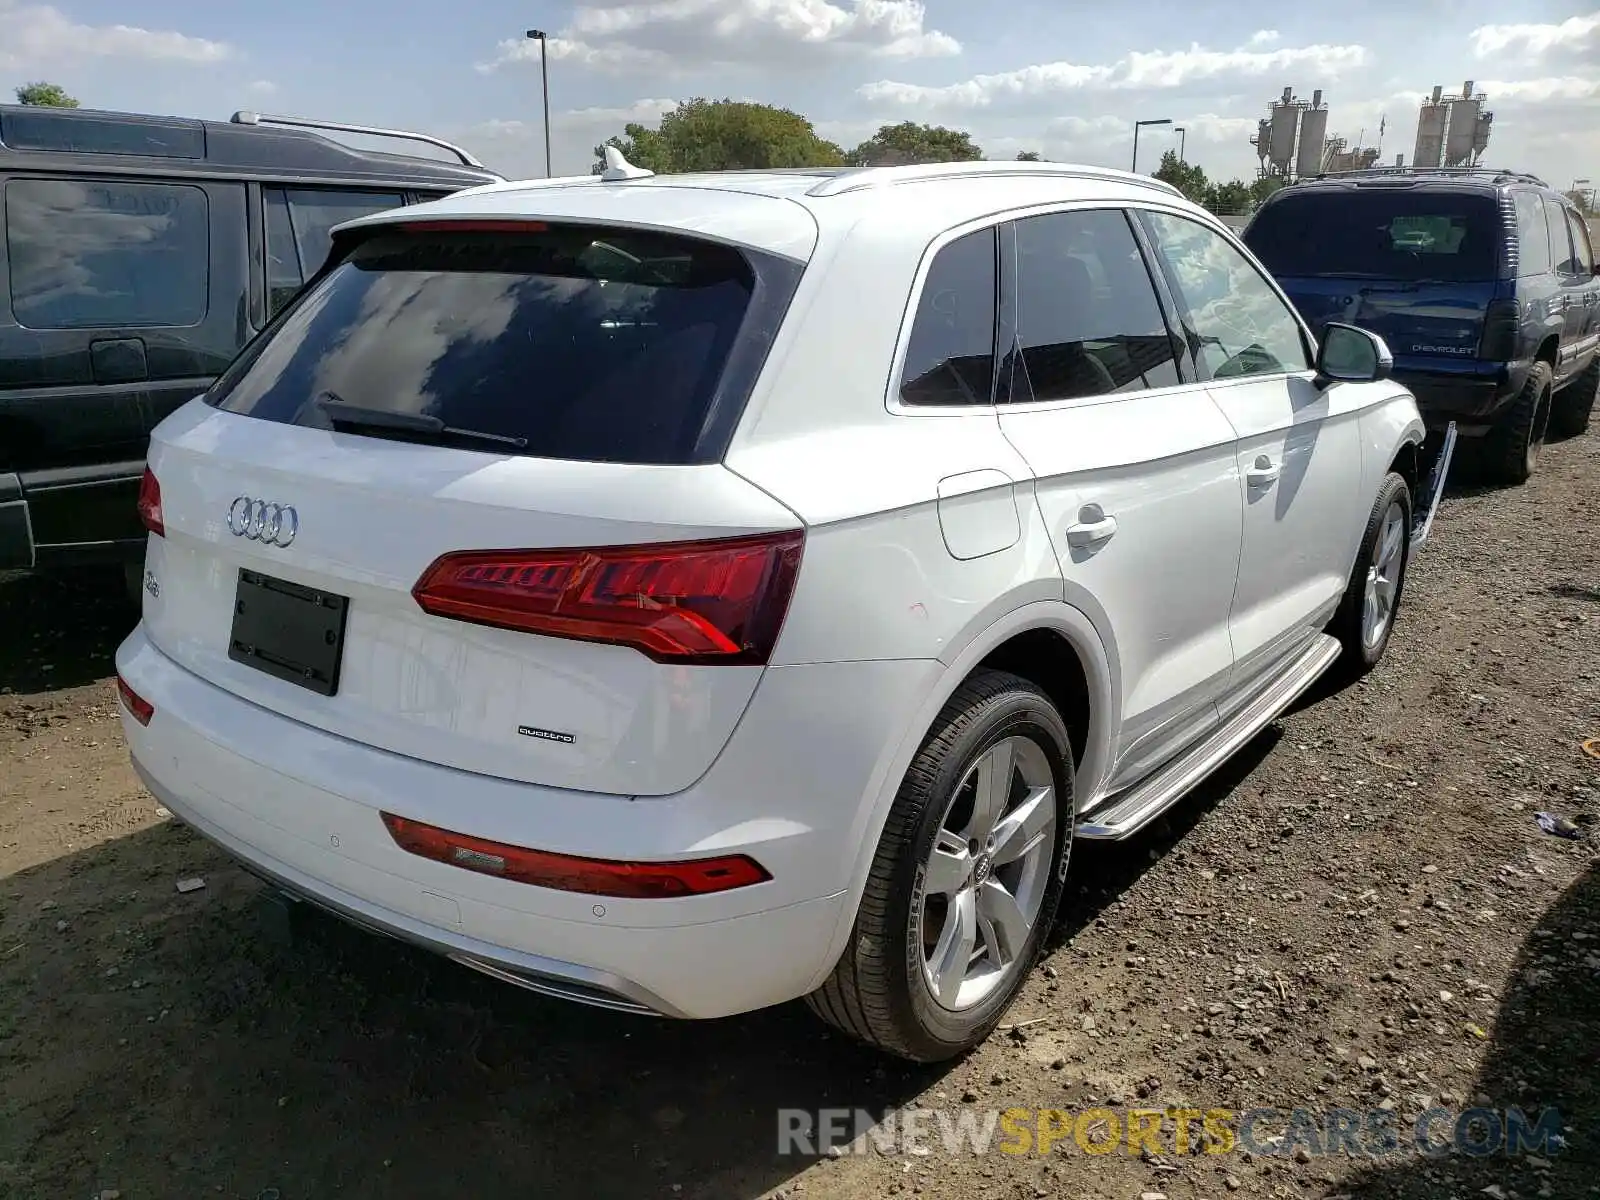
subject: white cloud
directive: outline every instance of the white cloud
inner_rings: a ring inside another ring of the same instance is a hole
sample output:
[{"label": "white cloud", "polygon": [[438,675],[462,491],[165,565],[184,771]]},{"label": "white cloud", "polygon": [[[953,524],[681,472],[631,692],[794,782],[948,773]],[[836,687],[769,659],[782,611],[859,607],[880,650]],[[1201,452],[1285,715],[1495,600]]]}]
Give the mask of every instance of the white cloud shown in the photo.
[{"label": "white cloud", "polygon": [[1248,45],[1252,47],[1263,47],[1276,44],[1280,39],[1280,32],[1275,29],[1263,29],[1254,33],[1249,40]]},{"label": "white cloud", "polygon": [[1478,85],[1490,99],[1489,109],[1495,108],[1495,101],[1506,100],[1523,104],[1541,104],[1567,102],[1580,102],[1600,100],[1600,81],[1593,78],[1567,76],[1515,81],[1487,81]]},{"label": "white cloud", "polygon": [[1545,58],[1553,53],[1590,54],[1600,50],[1600,11],[1586,15],[1571,17],[1559,23],[1488,25],[1473,30],[1470,36],[1474,55],[1481,59],[1511,54],[1534,60]]},{"label": "white cloud", "polygon": [[[713,65],[732,67],[777,67],[799,53],[834,57],[865,56],[908,59],[953,55],[962,47],[952,36],[925,27],[925,6],[919,0],[682,0],[646,0],[642,3],[598,3],[576,9],[568,26],[549,38],[546,48],[549,58],[610,71],[649,69],[674,72]],[[539,61],[539,44],[527,38],[502,41],[497,56],[477,69],[490,72],[510,64]]]},{"label": "white cloud", "polygon": [[[584,174],[594,160],[593,148],[611,136],[623,134],[625,126],[631,123],[653,125],[678,106],[678,100],[645,98],[620,106],[602,106],[551,113],[551,162],[555,175]],[[444,135],[476,153],[487,165],[511,178],[541,177],[544,173],[544,126],[538,115],[530,119],[493,119]]]},{"label": "white cloud", "polygon": [[1315,80],[1334,78],[1367,64],[1369,54],[1362,45],[1316,45],[1265,50],[1241,49],[1215,52],[1195,44],[1185,51],[1132,52],[1123,58],[1108,64],[1080,64],[1064,61],[1034,65],[1002,73],[980,75],[956,84],[932,86],[883,81],[865,84],[856,93],[870,103],[889,106],[928,105],[964,110],[983,109],[997,104],[1033,100],[1079,91],[1122,89],[1171,89],[1222,79],[1251,79],[1292,70]]},{"label": "white cloud", "polygon": [[205,64],[219,62],[236,56],[234,48],[226,43],[170,31],[155,31],[121,24],[94,26],[77,23],[51,5],[19,4],[12,0],[0,0],[0,67],[12,70],[43,68],[55,63],[96,58],[125,58]]},{"label": "white cloud", "polygon": [[266,98],[276,95],[279,89],[277,84],[269,80],[257,80],[246,84],[245,89],[246,93],[256,98]]}]

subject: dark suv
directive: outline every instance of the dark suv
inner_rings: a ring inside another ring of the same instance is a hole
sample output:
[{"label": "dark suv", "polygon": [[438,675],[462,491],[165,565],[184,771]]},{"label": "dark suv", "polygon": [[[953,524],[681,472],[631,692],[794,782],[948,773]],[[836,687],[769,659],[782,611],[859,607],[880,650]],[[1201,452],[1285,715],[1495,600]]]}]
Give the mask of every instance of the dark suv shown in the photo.
[{"label": "dark suv", "polygon": [[[0,106],[0,570],[121,562],[137,587],[146,536],[135,508],[149,432],[166,414],[201,392],[327,257],[332,226],[355,217],[433,198],[500,179],[465,151],[423,135],[241,113],[226,123],[77,110]],[[316,130],[427,142],[459,161],[357,149]]]},{"label": "dark suv", "polygon": [[1569,436],[1587,428],[1600,380],[1600,288],[1585,220],[1566,198],[1534,176],[1486,170],[1421,171],[1381,170],[1311,178],[1280,190],[1262,206],[1243,234],[1244,240],[1282,285],[1316,333],[1331,320],[1357,324],[1383,336],[1395,357],[1394,375],[1414,392],[1430,428],[1438,431],[1454,420],[1462,437],[1479,437],[1484,465],[1493,477],[1519,484],[1534,471],[1546,431]]}]

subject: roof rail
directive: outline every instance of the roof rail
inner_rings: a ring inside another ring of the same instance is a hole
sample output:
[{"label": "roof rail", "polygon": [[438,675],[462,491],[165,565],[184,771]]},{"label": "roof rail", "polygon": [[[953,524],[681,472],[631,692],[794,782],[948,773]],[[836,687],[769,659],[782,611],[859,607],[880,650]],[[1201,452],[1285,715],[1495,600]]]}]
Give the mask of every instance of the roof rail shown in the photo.
[{"label": "roof rail", "polygon": [[443,149],[455,154],[463,165],[482,170],[488,170],[481,161],[462,148],[442,139],[415,132],[324,121],[291,116],[262,114],[242,110],[234,113],[230,119],[232,123],[247,125],[276,125],[386,137],[423,143]]},{"label": "roof rail", "polygon": [[1508,181],[1526,182],[1544,187],[1550,186],[1543,179],[1530,173],[1520,172],[1502,168],[1472,167],[1443,167],[1387,166],[1382,167],[1358,168],[1346,171],[1324,172],[1301,177],[1297,182],[1331,179],[1337,180],[1370,177],[1415,177],[1419,176],[1470,177],[1476,176]]},{"label": "roof rail", "polygon": [[1178,196],[1183,194],[1175,187],[1155,178],[1112,169],[1066,163],[979,160],[973,161],[857,168],[840,172],[818,183],[806,193],[812,197],[827,197],[877,187],[953,178],[1039,176],[1082,178],[1140,186]]}]

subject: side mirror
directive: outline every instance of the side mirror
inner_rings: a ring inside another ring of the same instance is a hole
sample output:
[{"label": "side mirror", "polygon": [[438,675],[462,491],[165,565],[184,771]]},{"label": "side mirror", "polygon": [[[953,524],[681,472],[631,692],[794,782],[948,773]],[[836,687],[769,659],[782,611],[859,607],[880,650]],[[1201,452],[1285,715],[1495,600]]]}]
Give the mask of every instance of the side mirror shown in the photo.
[{"label": "side mirror", "polygon": [[1325,326],[1318,350],[1316,366],[1319,383],[1325,385],[1331,382],[1375,382],[1389,377],[1393,368],[1393,356],[1382,338],[1371,332],[1349,324],[1330,322]]}]

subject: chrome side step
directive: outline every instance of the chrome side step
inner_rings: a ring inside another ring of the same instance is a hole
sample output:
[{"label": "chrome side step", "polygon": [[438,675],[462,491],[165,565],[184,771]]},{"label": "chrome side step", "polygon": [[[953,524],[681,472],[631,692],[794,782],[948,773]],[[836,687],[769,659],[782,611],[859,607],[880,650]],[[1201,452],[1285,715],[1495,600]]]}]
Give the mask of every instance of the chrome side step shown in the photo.
[{"label": "chrome side step", "polygon": [[1078,819],[1076,836],[1089,839],[1114,840],[1128,838],[1166,811],[1292,704],[1339,656],[1343,647],[1328,634],[1318,635],[1296,661],[1229,721],[1147,779]]},{"label": "chrome side step", "polygon": [[1434,464],[1422,494],[1416,498],[1410,546],[1407,558],[1408,564],[1428,538],[1445,488],[1458,436],[1457,424],[1453,421],[1448,425],[1439,454]]}]

